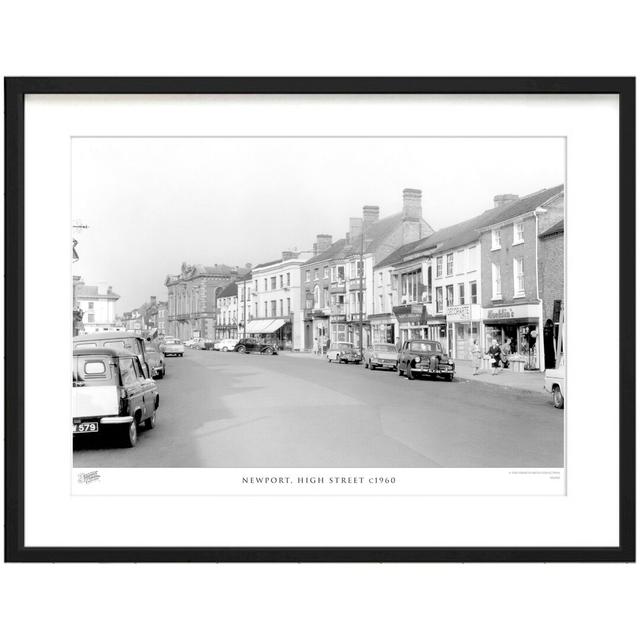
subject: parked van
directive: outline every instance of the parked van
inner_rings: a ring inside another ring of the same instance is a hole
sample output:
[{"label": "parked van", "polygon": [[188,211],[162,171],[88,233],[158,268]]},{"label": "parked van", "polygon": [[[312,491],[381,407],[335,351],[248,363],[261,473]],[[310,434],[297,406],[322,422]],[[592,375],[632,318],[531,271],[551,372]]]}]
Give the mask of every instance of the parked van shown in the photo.
[{"label": "parked van", "polygon": [[80,348],[107,348],[119,350],[125,350],[133,353],[139,357],[146,377],[150,378],[155,375],[147,356],[147,341],[139,334],[132,332],[122,332],[112,331],[110,332],[100,332],[87,335],[75,336],[73,339],[73,346],[74,350]]}]

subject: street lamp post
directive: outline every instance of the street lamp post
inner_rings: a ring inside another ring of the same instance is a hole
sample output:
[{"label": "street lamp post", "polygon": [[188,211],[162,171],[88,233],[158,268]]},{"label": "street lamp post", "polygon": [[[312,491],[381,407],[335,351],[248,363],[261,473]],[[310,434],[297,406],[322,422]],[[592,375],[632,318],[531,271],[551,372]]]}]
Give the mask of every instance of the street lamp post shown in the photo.
[{"label": "street lamp post", "polygon": [[363,359],[363,323],[364,289],[364,258],[365,236],[365,221],[363,221],[360,250],[360,262],[359,267],[360,271],[359,286],[359,340],[360,358]]}]

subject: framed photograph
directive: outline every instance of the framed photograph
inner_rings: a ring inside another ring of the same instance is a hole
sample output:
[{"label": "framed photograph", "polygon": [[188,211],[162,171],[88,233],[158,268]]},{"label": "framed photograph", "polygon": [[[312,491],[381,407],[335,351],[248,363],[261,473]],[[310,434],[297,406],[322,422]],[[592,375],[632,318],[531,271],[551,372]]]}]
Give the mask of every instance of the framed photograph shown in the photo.
[{"label": "framed photograph", "polygon": [[635,557],[635,87],[634,78],[10,78],[5,80],[6,252],[5,322],[6,556],[7,561],[263,562],[633,562]]}]

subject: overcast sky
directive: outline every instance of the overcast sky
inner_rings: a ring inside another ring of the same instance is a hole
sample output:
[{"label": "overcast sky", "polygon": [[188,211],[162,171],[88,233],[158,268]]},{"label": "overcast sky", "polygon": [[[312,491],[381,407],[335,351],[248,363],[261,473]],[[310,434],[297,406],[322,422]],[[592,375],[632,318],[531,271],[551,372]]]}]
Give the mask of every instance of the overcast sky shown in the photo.
[{"label": "overcast sky", "polygon": [[379,205],[382,217],[401,211],[403,187],[423,190],[423,217],[436,230],[490,209],[495,193],[514,193],[522,195],[564,182],[564,139],[552,138],[174,138],[86,138],[73,140],[72,152],[72,218],[90,227],[75,235],[80,259],[74,266],[74,273],[82,276],[87,284],[105,282],[121,295],[117,313],[135,308],[153,295],[166,300],[165,275],[179,273],[181,262],[232,265],[256,264],[278,257],[283,249],[310,250],[317,234],[328,233],[338,240],[348,229],[348,218],[361,215],[363,205]]}]

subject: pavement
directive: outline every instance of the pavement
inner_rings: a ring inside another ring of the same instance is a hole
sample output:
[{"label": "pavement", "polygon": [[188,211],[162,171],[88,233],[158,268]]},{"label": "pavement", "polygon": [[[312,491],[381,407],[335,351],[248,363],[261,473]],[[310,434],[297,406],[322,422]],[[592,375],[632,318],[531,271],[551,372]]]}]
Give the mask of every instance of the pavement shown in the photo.
[{"label": "pavement", "polygon": [[183,358],[168,358],[166,378],[158,381],[160,400],[156,428],[140,432],[137,446],[130,449],[119,448],[103,434],[91,434],[76,438],[74,445],[74,467],[302,467],[337,468],[504,467],[562,467],[564,458],[564,412],[553,408],[550,396],[459,377],[451,383],[443,380],[408,380],[391,371],[370,371],[359,365],[328,364],[325,357],[302,354],[272,356],[187,350]]}]

